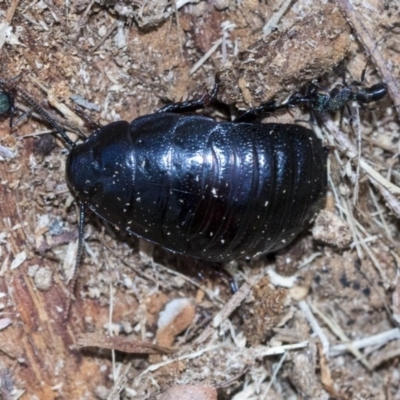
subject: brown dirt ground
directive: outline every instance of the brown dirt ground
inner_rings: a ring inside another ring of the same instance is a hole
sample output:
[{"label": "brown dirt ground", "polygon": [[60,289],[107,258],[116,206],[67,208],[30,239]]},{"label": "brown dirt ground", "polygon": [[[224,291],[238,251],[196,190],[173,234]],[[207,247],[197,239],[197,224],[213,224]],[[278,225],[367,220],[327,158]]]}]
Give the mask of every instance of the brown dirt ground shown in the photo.
[{"label": "brown dirt ground", "polygon": [[[328,87],[340,83],[343,69],[349,82],[359,79],[368,60],[366,86],[385,81],[391,93],[372,110],[351,109],[356,122],[350,128],[347,114],[325,116],[316,129],[330,149],[328,217],[321,219],[313,237],[309,229],[292,245],[273,256],[231,263],[229,270],[241,288],[233,297],[226,280],[191,259],[174,255],[113,230],[90,214],[85,225],[85,257],[78,270],[77,285],[68,320],[64,319],[69,297],[66,278],[72,276],[77,238],[77,206],[64,180],[66,152],[62,141],[47,134],[50,127],[34,116],[10,130],[7,115],[1,120],[0,155],[0,397],[6,399],[156,399],[176,383],[217,387],[219,399],[400,399],[400,323],[399,234],[400,202],[398,92],[400,63],[399,10],[397,1],[368,0],[349,10],[347,1],[294,1],[280,14],[282,1],[235,0],[159,1],[46,0],[33,1],[11,0],[0,2],[1,79],[8,80],[19,75],[17,83],[53,115],[74,140],[91,132],[75,109],[73,98],[83,100],[84,111],[101,126],[115,120],[130,120],[155,111],[166,103],[201,94],[212,87],[216,71],[221,71],[220,101],[243,110],[274,98],[281,101],[315,78]],[[170,301],[179,299],[177,315],[162,329],[156,329],[161,312]],[[308,119],[308,113],[295,110],[271,116],[268,120]],[[16,90],[17,106],[30,109]],[[221,108],[214,116],[229,119],[226,108]],[[210,51],[209,57],[197,67],[196,63]],[[196,276],[199,269],[205,277],[202,281]],[[15,84],[7,82],[7,91]]]}]

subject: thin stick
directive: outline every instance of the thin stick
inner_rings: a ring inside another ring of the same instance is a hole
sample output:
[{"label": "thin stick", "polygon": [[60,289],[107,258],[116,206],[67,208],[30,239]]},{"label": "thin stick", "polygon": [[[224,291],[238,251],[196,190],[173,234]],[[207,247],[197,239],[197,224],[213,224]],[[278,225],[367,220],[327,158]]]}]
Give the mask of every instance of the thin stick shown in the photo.
[{"label": "thin stick", "polygon": [[347,352],[350,346],[355,349],[362,349],[366,347],[377,346],[382,346],[386,345],[389,341],[396,340],[400,339],[400,328],[393,328],[393,329],[381,332],[377,334],[367,337],[361,339],[357,339],[351,342],[335,345],[330,348],[330,356],[335,357]]},{"label": "thin stick", "polygon": [[97,51],[97,50],[107,39],[110,35],[114,32],[118,25],[118,21],[116,21],[107,31],[105,35],[98,41],[90,51],[92,54]]},{"label": "thin stick", "polygon": [[21,0],[12,0],[10,5],[7,11],[6,16],[4,21],[0,23],[0,49],[2,48],[5,42],[6,38],[6,34],[7,30],[10,25],[14,15],[17,7],[20,1]]},{"label": "thin stick", "polygon": [[270,34],[277,25],[280,20],[282,17],[286,12],[290,6],[293,1],[294,0],[282,0],[280,4],[277,7],[278,9],[264,26],[263,29],[263,36],[265,37]]},{"label": "thin stick", "polygon": [[221,44],[223,40],[222,38],[221,38],[217,40],[212,46],[196,64],[194,65],[190,71],[190,75],[191,75],[199,69],[217,49]]},{"label": "thin stick", "polygon": [[245,282],[226,304],[215,316],[210,324],[196,340],[195,344],[198,345],[203,344],[215,331],[222,322],[229,317],[236,308],[241,304],[244,299],[246,299],[250,292],[252,287],[264,276],[264,274],[260,274],[254,276],[249,279],[249,282]]},{"label": "thin stick", "polygon": [[267,400],[268,398],[268,393],[273,384],[276,379],[277,375],[281,368],[283,364],[283,363],[287,357],[288,353],[286,351],[282,356],[278,364],[275,368],[269,383],[268,384],[265,390],[262,400]]}]

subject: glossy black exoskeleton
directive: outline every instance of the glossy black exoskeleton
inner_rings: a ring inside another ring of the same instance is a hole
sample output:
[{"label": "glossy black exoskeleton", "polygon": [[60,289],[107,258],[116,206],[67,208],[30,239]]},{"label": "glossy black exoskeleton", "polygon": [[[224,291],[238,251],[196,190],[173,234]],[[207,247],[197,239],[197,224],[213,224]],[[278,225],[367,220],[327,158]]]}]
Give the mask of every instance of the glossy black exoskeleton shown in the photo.
[{"label": "glossy black exoskeleton", "polygon": [[[21,96],[51,124],[71,147],[67,160],[66,177],[70,187],[80,202],[79,249],[78,261],[82,251],[84,210],[86,206],[99,216],[113,225],[174,252],[209,261],[222,262],[258,255],[276,250],[290,243],[307,225],[323,204],[327,184],[326,165],[327,154],[320,141],[311,130],[298,125],[254,122],[254,113],[248,112],[233,122],[218,122],[208,117],[186,113],[202,108],[215,97],[218,87],[217,82],[212,95],[167,106],[155,113],[140,117],[131,122],[119,121],[100,128],[81,144],[75,144],[45,111],[24,92]],[[263,106],[264,112],[278,107],[272,102],[270,107]]]}]

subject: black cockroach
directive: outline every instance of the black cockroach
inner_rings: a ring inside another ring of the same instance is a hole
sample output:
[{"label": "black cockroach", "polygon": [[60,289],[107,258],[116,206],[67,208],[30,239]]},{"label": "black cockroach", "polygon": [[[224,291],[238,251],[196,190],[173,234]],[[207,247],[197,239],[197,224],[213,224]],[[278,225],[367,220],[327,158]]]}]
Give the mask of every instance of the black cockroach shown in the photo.
[{"label": "black cockroach", "polygon": [[17,93],[36,111],[46,119],[71,148],[67,159],[66,176],[68,184],[80,203],[78,264],[82,251],[84,213],[86,207],[114,226],[172,251],[200,259],[216,262],[224,262],[274,251],[288,244],[303,230],[323,204],[327,183],[326,161],[327,152],[313,132],[299,125],[255,122],[254,117],[260,111],[273,111],[279,107],[274,103],[264,106],[255,113],[250,110],[233,122],[217,122],[209,117],[187,113],[203,108],[217,96],[218,80],[211,94],[200,98],[169,105],[154,113],[137,118],[131,122],[117,121],[98,129],[81,144],[74,143],[48,113],[20,88]]}]

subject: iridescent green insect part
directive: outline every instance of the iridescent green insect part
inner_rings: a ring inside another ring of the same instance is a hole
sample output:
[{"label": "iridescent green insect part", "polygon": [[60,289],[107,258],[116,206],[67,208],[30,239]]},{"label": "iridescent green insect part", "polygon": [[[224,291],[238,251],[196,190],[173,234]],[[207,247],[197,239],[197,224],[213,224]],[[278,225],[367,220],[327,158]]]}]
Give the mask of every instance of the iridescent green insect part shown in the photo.
[{"label": "iridescent green insect part", "polygon": [[14,103],[13,97],[7,92],[3,92],[0,92],[0,115],[3,115],[8,113],[13,109]]}]

